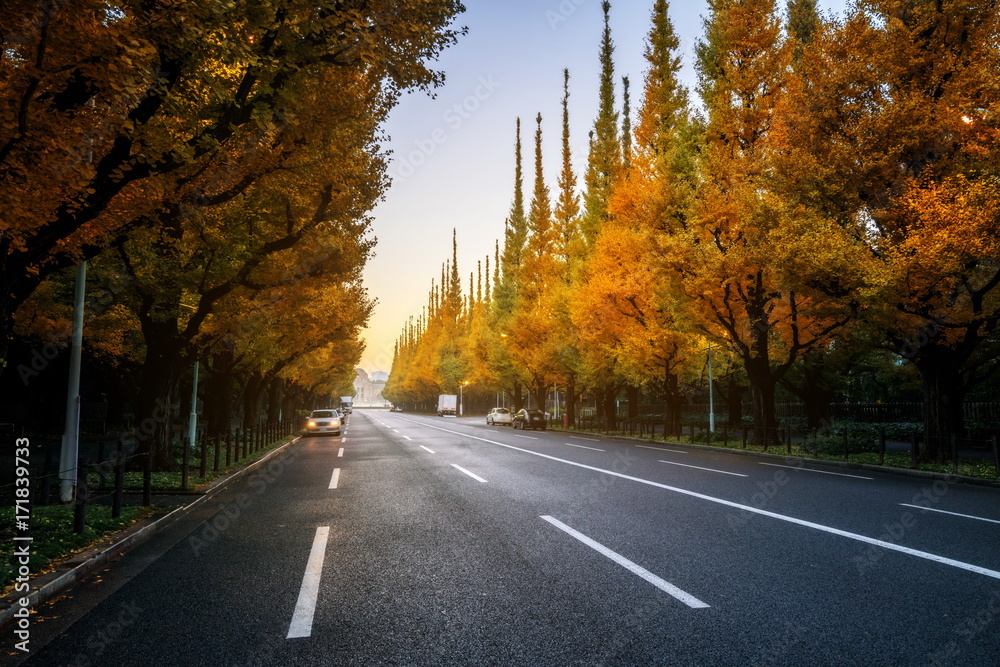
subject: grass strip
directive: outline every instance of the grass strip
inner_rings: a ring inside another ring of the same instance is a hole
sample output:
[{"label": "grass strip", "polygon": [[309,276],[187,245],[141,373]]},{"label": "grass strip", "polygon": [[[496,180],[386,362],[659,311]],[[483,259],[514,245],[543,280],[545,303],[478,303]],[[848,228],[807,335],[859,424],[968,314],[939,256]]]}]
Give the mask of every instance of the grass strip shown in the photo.
[{"label": "grass strip", "polygon": [[[73,529],[74,505],[33,506],[31,518],[31,542],[29,566],[32,576],[45,572],[72,555],[85,550],[153,513],[153,508],[139,507],[124,507],[119,518],[111,518],[111,507],[98,505],[88,506],[84,533],[76,534]],[[16,575],[14,553],[16,543],[13,539],[14,512],[12,508],[0,508],[0,566],[0,587],[6,594],[14,584]]]}]

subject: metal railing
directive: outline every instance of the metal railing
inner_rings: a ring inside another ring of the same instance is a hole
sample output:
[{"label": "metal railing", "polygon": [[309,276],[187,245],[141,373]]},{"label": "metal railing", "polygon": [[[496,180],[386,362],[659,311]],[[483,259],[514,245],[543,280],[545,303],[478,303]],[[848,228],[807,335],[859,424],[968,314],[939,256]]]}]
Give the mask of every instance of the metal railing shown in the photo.
[{"label": "metal railing", "polygon": [[[633,419],[618,416],[611,424],[603,416],[585,415],[578,418],[572,429],[581,431],[656,441],[701,444],[726,448],[753,449],[766,452],[886,465],[887,458],[891,458],[894,464],[914,468],[926,463],[946,466],[956,474],[962,465],[978,466],[984,473],[1000,478],[1000,449],[996,433],[986,433],[970,437],[951,435],[928,442],[921,431],[897,432],[894,439],[888,438],[884,425],[860,424],[834,426],[828,423],[821,429],[795,428],[789,425],[758,429],[745,425],[733,427],[717,420],[715,431],[711,430],[707,421],[686,418],[678,430],[665,426],[663,416],[644,416]],[[559,428],[563,426],[561,420],[549,419],[549,427]]]},{"label": "metal railing", "polygon": [[[125,442],[128,438],[90,440],[82,443],[76,471],[76,483],[73,504],[74,531],[80,533],[85,530],[87,507],[94,504],[111,505],[111,518],[121,517],[123,504],[151,506],[154,494],[162,496],[192,493],[192,481],[202,484],[234,467],[244,464],[301,430],[300,420],[282,420],[211,436],[202,435],[193,445],[185,438],[173,441],[172,452],[176,468],[167,472],[167,479],[174,484],[163,484],[162,475],[158,475],[159,485],[154,489],[148,452],[134,452]],[[26,498],[32,507],[64,504],[59,496],[62,472],[59,468],[57,443],[53,440],[42,440],[32,446],[34,452],[27,468],[29,482],[25,496],[19,495],[17,481],[0,484],[0,503],[11,507],[17,497]]]}]

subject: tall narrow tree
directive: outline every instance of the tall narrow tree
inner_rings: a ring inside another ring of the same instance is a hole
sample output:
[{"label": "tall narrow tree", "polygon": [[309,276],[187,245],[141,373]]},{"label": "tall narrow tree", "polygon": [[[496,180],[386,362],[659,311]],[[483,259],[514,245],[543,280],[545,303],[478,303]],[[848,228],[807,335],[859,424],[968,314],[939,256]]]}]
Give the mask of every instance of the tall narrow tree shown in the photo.
[{"label": "tall narrow tree", "polygon": [[622,161],[621,148],[618,132],[618,114],[615,109],[614,86],[614,47],[610,26],[610,1],[604,0],[602,4],[604,23],[600,49],[599,110],[594,124],[586,176],[585,213],[582,222],[582,233],[588,247],[592,245],[600,228],[607,217],[607,201]]},{"label": "tall narrow tree", "polygon": [[787,33],[795,42],[793,61],[796,65],[802,60],[804,51],[813,41],[821,26],[816,0],[787,0]]},{"label": "tall narrow tree", "polygon": [[511,327],[511,353],[530,378],[530,388],[538,406],[543,405],[547,387],[555,375],[557,367],[555,336],[557,324],[551,303],[560,283],[560,268],[558,258],[553,251],[556,241],[553,224],[549,191],[544,178],[542,147],[542,116],[538,113],[536,120],[534,163],[535,175],[528,219],[530,232],[527,243],[519,283],[519,299]]},{"label": "tall narrow tree", "polygon": [[519,269],[522,255],[528,234],[528,224],[524,209],[521,129],[520,118],[516,122],[515,151],[515,167],[514,190],[510,213],[505,225],[503,269],[506,276],[514,277]]},{"label": "tall narrow tree", "polygon": [[514,190],[510,213],[506,221],[502,257],[498,243],[495,265],[496,279],[493,307],[491,311],[491,331],[493,335],[490,345],[490,371],[502,387],[510,393],[514,406],[520,409],[523,401],[523,381],[521,369],[517,367],[512,358],[510,348],[505,339],[509,336],[510,325],[519,301],[520,289],[520,277],[525,247],[528,235],[528,221],[524,210],[521,129],[520,118],[516,120]]},{"label": "tall narrow tree", "polygon": [[623,170],[627,173],[631,167],[632,151],[632,138],[629,79],[627,75],[622,78],[623,92],[622,131],[621,141],[622,143],[622,154]]},{"label": "tall narrow tree", "polygon": [[[680,373],[685,363],[696,356],[691,337],[679,323],[669,288],[676,280],[676,272],[669,266],[675,234],[684,230],[695,190],[695,165],[697,127],[691,122],[686,91],[680,83],[679,43],[668,14],[669,6],[665,0],[656,1],[643,54],[647,63],[642,104],[639,110],[632,153],[633,164],[616,185],[610,204],[613,221],[607,224],[590,259],[586,291],[590,307],[579,305],[577,314],[582,335],[589,338],[585,350],[603,349],[605,357],[621,358],[621,374],[631,385],[644,384],[660,391],[664,399],[666,430],[679,432],[681,402]],[[590,332],[586,320],[602,322],[602,332]],[[591,357],[591,367],[600,358]]]},{"label": "tall narrow tree", "polygon": [[564,68],[563,77],[561,151],[561,169],[558,181],[558,195],[555,209],[553,213],[557,239],[555,251],[567,261],[574,252],[574,244],[578,237],[578,218],[580,211],[580,202],[577,190],[577,178],[573,168],[570,137],[569,90],[569,70]]},{"label": "tall narrow tree", "polygon": [[566,420],[571,426],[576,424],[577,380],[579,373],[579,342],[577,332],[572,325],[570,309],[575,296],[573,281],[579,279],[579,269],[584,253],[580,228],[580,199],[577,190],[577,178],[573,168],[570,137],[569,88],[569,70],[564,68],[563,80],[561,151],[561,169],[558,181],[558,194],[553,215],[555,230],[555,251],[560,263],[560,280],[553,298],[553,309],[557,320],[556,335],[557,359],[566,396]]}]

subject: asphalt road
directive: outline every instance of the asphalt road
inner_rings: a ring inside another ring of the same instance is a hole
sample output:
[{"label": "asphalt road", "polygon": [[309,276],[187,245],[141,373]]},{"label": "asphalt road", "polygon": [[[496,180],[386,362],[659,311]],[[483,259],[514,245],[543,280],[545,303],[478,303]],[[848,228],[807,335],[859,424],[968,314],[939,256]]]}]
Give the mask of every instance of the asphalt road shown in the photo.
[{"label": "asphalt road", "polygon": [[453,419],[356,410],[343,437],[309,437],[178,524],[44,609],[33,625],[33,653],[24,665],[890,665],[995,665],[1000,662],[1000,489],[827,467],[804,467],[777,459],[488,426],[478,417]]}]

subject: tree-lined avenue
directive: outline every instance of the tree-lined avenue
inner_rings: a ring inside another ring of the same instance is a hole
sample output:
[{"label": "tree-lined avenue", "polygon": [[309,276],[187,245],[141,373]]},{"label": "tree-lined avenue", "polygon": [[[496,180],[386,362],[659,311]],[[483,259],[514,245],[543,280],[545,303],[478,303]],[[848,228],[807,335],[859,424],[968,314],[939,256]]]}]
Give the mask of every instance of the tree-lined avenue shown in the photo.
[{"label": "tree-lined avenue", "polygon": [[[144,546],[46,612],[59,625],[75,614],[81,617],[26,664],[291,664],[832,664],[936,664],[982,664],[990,659],[1000,593],[996,489],[879,473],[849,476],[834,468],[707,450],[659,447],[590,436],[587,449],[567,446],[567,434],[538,431],[528,436],[470,418],[452,419],[355,410],[344,438],[312,437],[299,441],[257,474],[237,483],[200,516]],[[141,611],[110,635],[109,625],[124,607]]]}]

